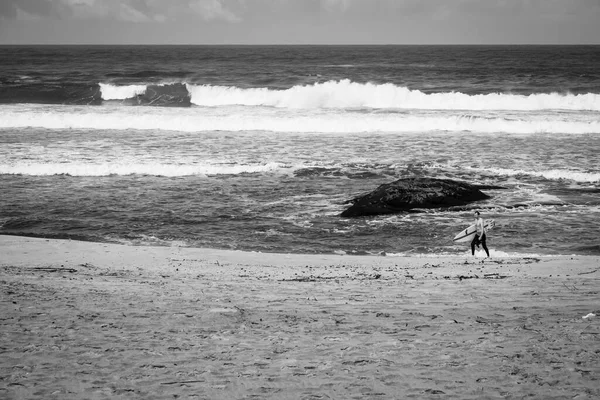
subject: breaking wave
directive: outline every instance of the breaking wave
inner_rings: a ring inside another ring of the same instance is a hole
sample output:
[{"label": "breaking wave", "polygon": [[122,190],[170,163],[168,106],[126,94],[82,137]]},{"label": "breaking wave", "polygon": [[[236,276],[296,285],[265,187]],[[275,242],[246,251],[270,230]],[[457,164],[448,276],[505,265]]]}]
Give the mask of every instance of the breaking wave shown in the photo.
[{"label": "breaking wave", "polygon": [[20,163],[12,165],[0,164],[0,174],[15,175],[44,176],[60,175],[79,176],[116,176],[139,175],[174,177],[180,176],[203,175],[209,176],[216,175],[234,175],[271,172],[287,168],[286,164],[274,163],[247,165],[222,165],[216,164],[180,165],[156,163],[141,164],[137,163],[126,164],[110,163],[89,164],[76,162],[72,163],[41,163]]},{"label": "breaking wave", "polygon": [[188,107],[192,105],[213,107],[235,105],[301,109],[371,109],[470,110],[519,110],[523,111],[554,110],[600,111],[600,94],[536,93],[528,95],[505,93],[467,94],[459,92],[426,93],[393,84],[358,83],[346,79],[305,85],[298,85],[285,89],[274,89],[266,87],[247,88],[178,82],[119,85],[104,82],[79,86],[74,84],[46,85],[41,83],[22,85],[0,86],[0,103],[83,104],[99,105],[105,102],[117,102],[124,105],[148,105]]},{"label": "breaking wave", "polygon": [[467,132],[528,134],[536,133],[579,134],[600,132],[600,119],[581,114],[565,115],[553,112],[531,115],[520,114],[512,115],[477,113],[459,114],[447,111],[431,112],[366,112],[343,110],[320,110],[314,113],[303,110],[292,110],[282,113],[277,109],[261,107],[206,107],[186,108],[109,107],[70,106],[13,105],[0,108],[0,128],[18,128],[35,127],[49,129],[133,130],[159,130],[189,132],[220,131],[238,132],[245,131],[270,131],[274,132],[325,133],[379,132],[390,133],[415,133],[431,131],[450,132]]},{"label": "breaking wave", "polygon": [[145,85],[131,85],[121,86],[99,83],[102,99],[107,100],[120,100],[132,98],[145,93],[147,86]]},{"label": "breaking wave", "polygon": [[529,171],[520,169],[516,170],[503,168],[489,168],[481,169],[483,168],[463,167],[463,168],[479,172],[485,172],[501,176],[527,176],[540,177],[549,180],[568,180],[583,183],[596,183],[600,182],[600,172],[586,172],[570,170],[558,169],[539,171]]},{"label": "breaking wave", "polygon": [[[146,86],[140,85],[118,86],[107,84],[100,84],[103,100],[124,100],[142,96],[148,96],[149,92],[156,92],[158,88],[162,88],[165,95],[170,94],[173,100],[181,101],[183,97],[189,98],[191,104],[202,106],[223,106],[228,105],[265,106],[283,108],[337,108],[414,109],[469,110],[541,110],[552,109],[600,111],[600,95],[591,93],[574,95],[553,93],[542,93],[527,95],[507,94],[499,93],[470,95],[458,92],[433,93],[429,94],[392,84],[355,83],[349,80],[340,80],[292,87],[284,90],[277,90],[266,88],[243,88],[227,86],[185,84],[185,94],[178,86],[183,84],[158,85]],[[177,93],[169,92],[179,89]]]},{"label": "breaking wave", "polygon": [[119,101],[127,105],[142,105],[165,106],[180,106],[187,107],[191,105],[190,100],[190,96],[185,85],[180,83],[149,85],[129,85],[121,86],[101,83],[99,84],[102,99],[108,101]]},{"label": "breaking wave", "polygon": [[205,106],[239,105],[280,107],[289,108],[363,108],[386,109],[425,109],[458,110],[539,110],[553,109],[600,111],[600,95],[591,93],[574,95],[557,93],[522,95],[495,93],[489,94],[470,95],[458,92],[434,93],[428,94],[392,84],[355,83],[348,80],[341,80],[302,86],[297,86],[284,90],[273,90],[265,88],[253,88],[245,89],[234,87],[186,84],[193,104]]}]

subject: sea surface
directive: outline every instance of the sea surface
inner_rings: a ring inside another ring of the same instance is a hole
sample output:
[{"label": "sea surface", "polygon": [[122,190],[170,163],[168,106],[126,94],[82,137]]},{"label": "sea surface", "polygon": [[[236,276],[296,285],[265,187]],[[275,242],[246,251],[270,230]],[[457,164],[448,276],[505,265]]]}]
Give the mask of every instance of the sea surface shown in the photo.
[{"label": "sea surface", "polygon": [[[487,234],[492,256],[570,254],[600,254],[600,46],[0,46],[0,234],[151,245],[204,247],[269,252],[410,255],[437,254],[471,254],[467,244],[452,243],[453,235],[473,222],[473,209],[496,221],[496,227]],[[504,188],[486,191],[492,198],[463,208],[347,219],[339,217],[348,200],[402,177],[436,177]]]}]

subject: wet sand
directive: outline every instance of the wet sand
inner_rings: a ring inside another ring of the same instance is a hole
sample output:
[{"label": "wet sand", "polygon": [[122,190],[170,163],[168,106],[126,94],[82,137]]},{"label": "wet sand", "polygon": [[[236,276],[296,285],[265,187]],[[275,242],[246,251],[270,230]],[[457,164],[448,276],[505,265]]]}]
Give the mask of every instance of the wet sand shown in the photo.
[{"label": "wet sand", "polygon": [[554,399],[600,399],[600,257],[566,256],[479,259],[468,256],[454,257],[408,257],[269,254],[171,247],[139,247],[71,241],[0,236],[0,399],[174,399],[492,399],[515,398]]}]

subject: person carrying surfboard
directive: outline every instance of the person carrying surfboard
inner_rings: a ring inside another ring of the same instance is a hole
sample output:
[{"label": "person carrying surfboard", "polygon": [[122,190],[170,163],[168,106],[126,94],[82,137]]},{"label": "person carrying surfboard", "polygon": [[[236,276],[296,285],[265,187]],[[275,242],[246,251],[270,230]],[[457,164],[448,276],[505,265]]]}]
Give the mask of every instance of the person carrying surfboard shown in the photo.
[{"label": "person carrying surfboard", "polygon": [[471,243],[472,255],[475,255],[475,246],[481,245],[485,251],[488,257],[490,257],[489,251],[486,244],[486,231],[484,223],[479,211],[475,211],[475,216],[476,220],[475,223],[476,229],[476,233]]}]

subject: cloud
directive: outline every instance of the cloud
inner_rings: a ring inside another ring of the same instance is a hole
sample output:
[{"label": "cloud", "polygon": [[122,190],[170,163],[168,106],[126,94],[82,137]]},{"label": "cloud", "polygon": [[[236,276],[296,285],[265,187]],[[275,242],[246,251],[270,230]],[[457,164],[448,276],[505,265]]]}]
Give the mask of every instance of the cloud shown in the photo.
[{"label": "cloud", "polygon": [[[106,41],[105,37],[114,37],[116,42],[136,42],[279,43],[490,43],[597,43],[599,35],[600,0],[0,0],[0,42],[49,42],[62,31],[66,32],[63,41]],[[92,27],[102,27],[106,31],[95,32]]]},{"label": "cloud", "polygon": [[321,0],[323,8],[328,11],[335,11],[339,10],[344,11],[351,5],[351,0]]},{"label": "cloud", "polygon": [[241,18],[225,7],[222,0],[196,0],[190,3],[190,8],[193,10],[205,20],[207,21],[216,20],[223,20],[229,22],[240,22]]},{"label": "cloud", "polygon": [[0,2],[0,18],[8,19],[12,19],[16,18],[17,14],[17,8],[14,3],[14,2],[9,0],[5,0]]},{"label": "cloud", "polygon": [[63,14],[67,14],[70,17],[81,19],[113,19],[126,22],[140,23],[161,22],[165,20],[164,16],[160,11],[150,6],[146,0],[60,0],[65,11]]},{"label": "cloud", "polygon": [[241,21],[240,17],[232,11],[228,4],[235,6],[245,2],[242,0],[122,0],[0,0],[0,18],[7,19],[22,19],[26,16],[45,17],[52,17],[60,19],[109,19],[137,23],[164,22],[168,19],[175,20],[182,16],[196,15],[205,21],[214,21],[237,22]]},{"label": "cloud", "polygon": [[456,15],[471,15],[492,18],[502,16],[519,16],[525,13],[529,16],[549,16],[559,17],[565,14],[585,15],[590,12],[596,13],[600,7],[600,0],[271,0],[272,3],[285,3],[289,4],[296,3],[309,7],[311,3],[318,3],[323,10],[334,12],[358,11],[362,13],[368,13],[378,11],[388,14],[392,14],[400,16],[423,15],[434,17],[446,17]]},{"label": "cloud", "polygon": [[26,14],[34,16],[47,16],[56,15],[56,12],[51,1],[43,0],[0,0],[0,18],[11,19],[16,19],[22,14]]},{"label": "cloud", "polygon": [[152,18],[128,4],[121,4],[118,11],[118,17],[120,20],[138,23],[145,22],[150,22],[154,20]]}]

